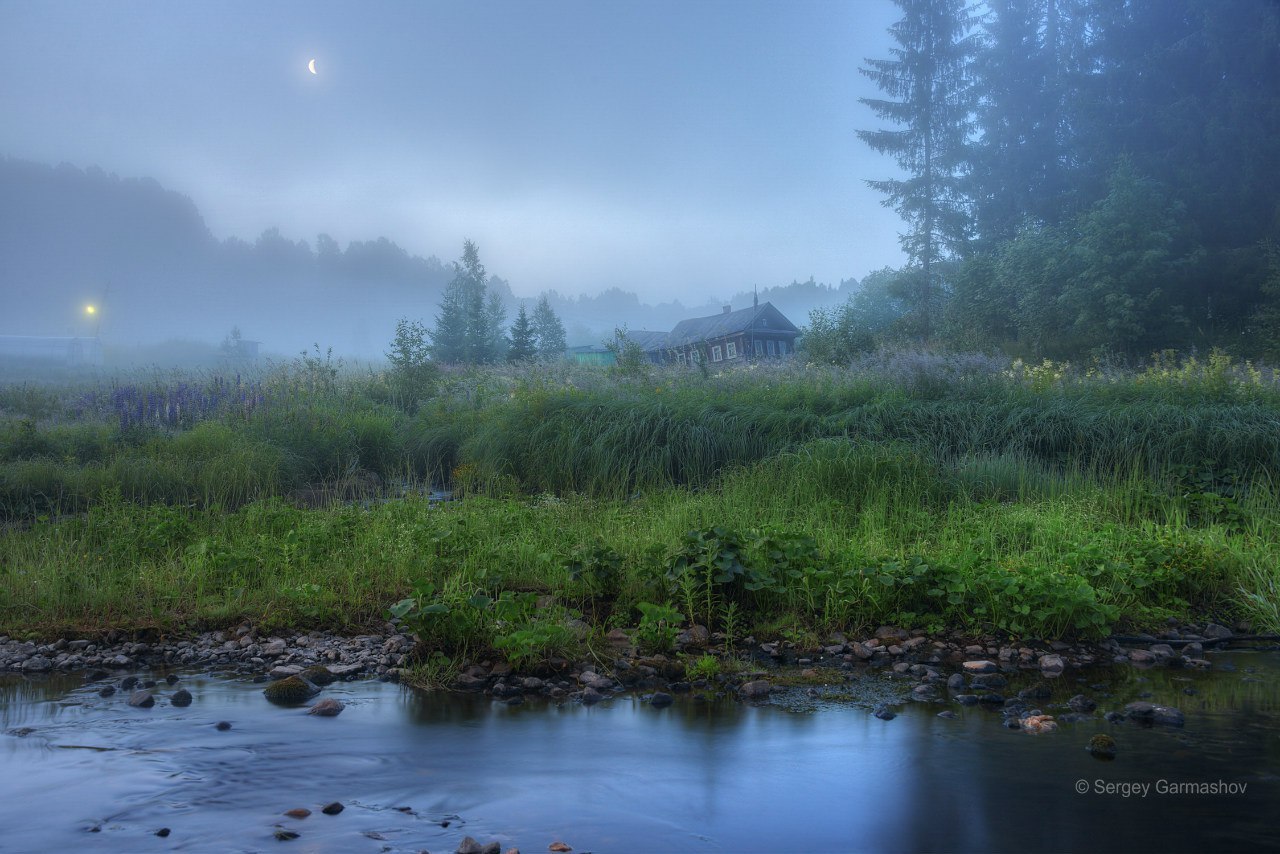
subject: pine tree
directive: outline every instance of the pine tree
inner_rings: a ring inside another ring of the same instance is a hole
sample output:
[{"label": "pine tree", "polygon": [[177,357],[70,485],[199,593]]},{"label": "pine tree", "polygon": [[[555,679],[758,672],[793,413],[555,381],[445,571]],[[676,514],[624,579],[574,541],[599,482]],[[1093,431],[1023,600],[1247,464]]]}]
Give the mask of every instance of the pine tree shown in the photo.
[{"label": "pine tree", "polygon": [[537,350],[540,358],[562,358],[567,348],[564,326],[549,304],[547,297],[543,295],[536,306],[532,319],[533,333],[537,340]]},{"label": "pine tree", "polygon": [[537,351],[535,339],[530,319],[523,303],[521,303],[516,319],[511,328],[510,343],[507,353],[507,361],[512,362],[519,362],[530,361],[536,357]]},{"label": "pine tree", "polygon": [[908,299],[917,318],[914,325],[924,338],[932,333],[938,286],[936,265],[945,259],[963,251],[972,227],[962,181],[962,171],[967,155],[967,138],[973,124],[974,102],[967,68],[975,50],[969,31],[975,21],[962,0],[895,0],[904,17],[889,29],[899,46],[891,50],[894,59],[867,59],[868,68],[859,69],[893,100],[860,99],[879,115],[901,129],[858,131],[858,136],[878,152],[892,155],[909,177],[905,179],[871,180],[866,183],[885,194],[884,205],[895,209],[908,225],[901,237],[902,246],[917,274],[903,280],[911,283]]}]

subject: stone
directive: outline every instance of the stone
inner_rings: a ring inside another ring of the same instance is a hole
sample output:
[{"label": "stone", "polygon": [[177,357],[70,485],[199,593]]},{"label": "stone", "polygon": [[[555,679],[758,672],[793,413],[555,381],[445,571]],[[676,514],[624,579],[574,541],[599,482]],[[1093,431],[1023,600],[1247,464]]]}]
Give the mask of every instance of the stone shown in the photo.
[{"label": "stone", "polygon": [[897,714],[885,706],[878,706],[873,712],[873,714],[876,718],[887,721],[894,719]]},{"label": "stone", "polygon": [[139,681],[136,676],[130,676],[122,679],[120,686],[121,690],[129,690],[135,687]]},{"label": "stone", "polygon": [[947,719],[954,719],[958,717],[957,713],[951,710],[945,710],[938,713],[936,717]]},{"label": "stone", "polygon": [[581,693],[581,700],[584,705],[592,705],[601,701],[605,698],[599,691],[592,687],[588,686]]},{"label": "stone", "polygon": [[998,666],[994,662],[987,660],[972,660],[964,662],[962,666],[966,673],[973,674],[992,674],[997,672]]},{"label": "stone", "polygon": [[961,691],[965,688],[966,682],[963,674],[956,673],[948,677],[946,684],[948,689],[954,691]]},{"label": "stone", "polygon": [[219,721],[215,726],[216,729],[220,731],[227,731],[232,728],[232,724],[227,721]]},{"label": "stone", "polygon": [[1117,755],[1118,749],[1115,739],[1109,735],[1104,733],[1100,733],[1093,736],[1090,740],[1087,746],[1087,750],[1095,757],[1103,759],[1112,759]]},{"label": "stone", "polygon": [[149,708],[155,705],[154,695],[150,689],[143,689],[132,693],[128,700],[128,705],[140,708]]},{"label": "stone", "polygon": [[487,676],[481,676],[464,673],[455,678],[454,686],[460,690],[467,691],[481,691],[487,686],[488,682]]},{"label": "stone", "polygon": [[300,834],[294,831],[287,830],[282,828],[276,828],[273,832],[274,838],[280,841],[287,841],[299,838]]},{"label": "stone", "polygon": [[754,680],[742,684],[738,689],[739,696],[745,699],[758,699],[766,697],[771,693],[772,687],[768,681],[764,680]]},{"label": "stone", "polygon": [[854,643],[849,645],[850,652],[857,660],[868,660],[874,656],[874,650],[863,643]]},{"label": "stone", "polygon": [[1135,664],[1144,665],[1154,664],[1158,657],[1153,653],[1147,650],[1136,649],[1129,651],[1128,656],[1129,660]]},{"label": "stone", "polygon": [[1008,686],[1008,681],[1003,675],[997,674],[981,674],[974,677],[971,681],[971,686],[991,689],[1002,688]]},{"label": "stone", "polygon": [[321,811],[323,814],[332,816],[341,813],[345,808],[343,804],[339,802],[333,802],[322,807]]},{"label": "stone", "polygon": [[173,694],[170,700],[171,704],[176,707],[186,707],[191,705],[193,698],[190,692],[185,689],[180,689]]},{"label": "stone", "polygon": [[301,819],[308,817],[312,812],[308,809],[304,808],[294,808],[284,812],[284,815],[292,818]]},{"label": "stone", "polygon": [[482,847],[478,841],[469,836],[465,836],[456,849],[455,854],[481,854]]},{"label": "stone", "polygon": [[669,706],[675,701],[671,694],[664,692],[655,692],[650,699],[650,703],[653,707],[658,708]]},{"label": "stone", "polygon": [[310,715],[334,717],[338,715],[344,710],[345,706],[341,701],[331,698],[326,698],[316,703],[309,708],[307,713]]},{"label": "stone", "polygon": [[1046,699],[1052,696],[1052,687],[1043,681],[1038,681],[1027,688],[1019,691],[1018,696],[1024,699]]},{"label": "stone", "polygon": [[1201,634],[1205,638],[1213,640],[1219,640],[1233,637],[1232,630],[1218,624],[1210,623]]},{"label": "stone", "polygon": [[302,673],[304,668],[299,665],[279,665],[271,669],[267,675],[272,679],[282,679]]},{"label": "stone", "polygon": [[1068,707],[1077,712],[1086,713],[1094,711],[1097,707],[1097,703],[1081,693],[1070,698],[1067,702]]},{"label": "stone", "polygon": [[1126,705],[1124,710],[1127,716],[1132,719],[1157,725],[1181,727],[1185,724],[1185,717],[1181,711],[1173,707],[1164,706],[1143,701],[1138,701]]},{"label": "stone", "polygon": [[1048,715],[1031,715],[1021,721],[1021,728],[1025,731],[1031,734],[1040,734],[1054,731],[1058,727],[1052,716]]},{"label": "stone", "polygon": [[108,685],[100,689],[98,693],[100,697],[110,697],[116,693],[116,687]]},{"label": "stone", "polygon": [[263,692],[266,699],[274,703],[285,704],[295,704],[303,702],[318,694],[321,689],[300,675],[294,675],[271,683]]},{"label": "stone", "polygon": [[170,828],[162,827],[155,831],[154,835],[161,838],[165,838],[169,836],[171,832]]},{"label": "stone", "polygon": [[501,854],[501,844],[497,841],[492,841],[482,846],[480,854]]},{"label": "stone", "polygon": [[53,663],[46,657],[39,655],[34,655],[22,663],[21,670],[24,672],[46,672],[52,669]]},{"label": "stone", "polygon": [[1043,674],[1049,675],[1060,674],[1065,670],[1065,662],[1061,655],[1055,654],[1047,654],[1039,657],[1038,661],[1038,665]]},{"label": "stone", "polygon": [[973,694],[959,694],[954,697],[954,700],[958,703],[967,706],[977,705],[979,701],[978,696]]},{"label": "stone", "polygon": [[562,854],[565,852],[571,852],[573,849],[568,845],[562,841],[557,840],[548,846],[548,850],[552,852],[559,852]]}]

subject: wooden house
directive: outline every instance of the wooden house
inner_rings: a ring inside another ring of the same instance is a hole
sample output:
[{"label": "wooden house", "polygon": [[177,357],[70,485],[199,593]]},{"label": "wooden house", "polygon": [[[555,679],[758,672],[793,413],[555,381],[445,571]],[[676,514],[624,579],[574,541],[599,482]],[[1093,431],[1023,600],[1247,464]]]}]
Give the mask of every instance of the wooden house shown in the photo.
[{"label": "wooden house", "polygon": [[757,359],[780,358],[794,353],[798,329],[770,301],[760,305],[735,311],[728,306],[718,315],[681,321],[666,337],[662,344],[664,360],[685,364],[704,362],[713,365],[720,363],[737,363]]}]

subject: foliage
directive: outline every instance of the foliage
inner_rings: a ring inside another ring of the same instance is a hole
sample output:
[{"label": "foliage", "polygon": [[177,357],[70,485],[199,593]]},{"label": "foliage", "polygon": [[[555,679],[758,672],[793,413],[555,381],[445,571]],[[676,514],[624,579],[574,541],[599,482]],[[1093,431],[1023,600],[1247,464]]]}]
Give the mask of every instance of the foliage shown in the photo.
[{"label": "foliage", "polygon": [[635,606],[641,615],[635,634],[641,648],[654,652],[670,652],[674,647],[683,618],[679,610],[668,604],[657,604],[649,602],[640,602]]},{"label": "foliage", "polygon": [[431,359],[430,333],[422,323],[403,318],[397,321],[394,339],[386,355],[390,368],[390,375],[396,405],[407,412],[416,412],[420,401],[430,396],[439,381],[439,368]]}]

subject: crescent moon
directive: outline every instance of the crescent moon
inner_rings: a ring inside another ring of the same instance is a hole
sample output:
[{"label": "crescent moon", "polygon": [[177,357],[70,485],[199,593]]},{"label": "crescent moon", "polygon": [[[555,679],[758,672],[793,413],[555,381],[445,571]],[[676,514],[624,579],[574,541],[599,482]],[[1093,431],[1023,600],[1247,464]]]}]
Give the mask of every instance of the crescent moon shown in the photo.
[{"label": "crescent moon", "polygon": [[316,67],[316,59],[311,59],[308,63],[308,69],[312,75],[317,74]]}]

